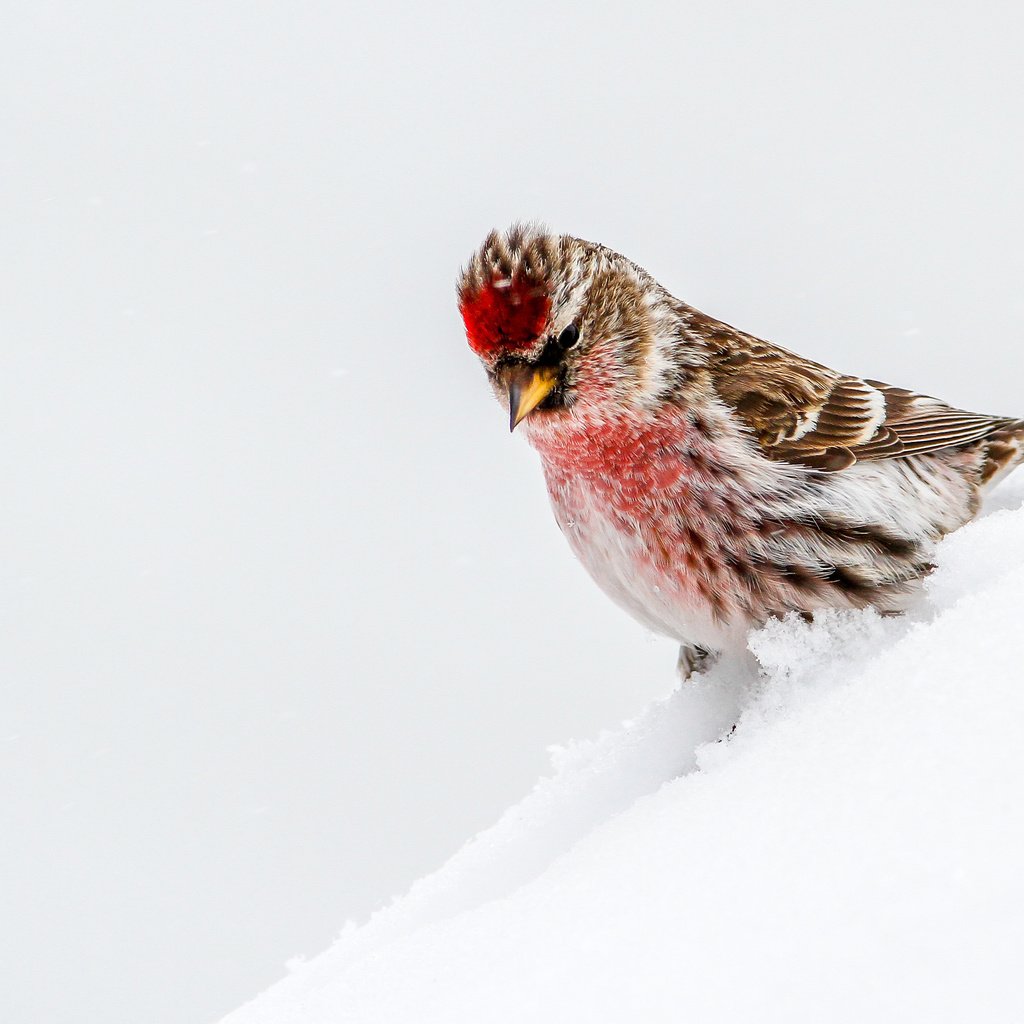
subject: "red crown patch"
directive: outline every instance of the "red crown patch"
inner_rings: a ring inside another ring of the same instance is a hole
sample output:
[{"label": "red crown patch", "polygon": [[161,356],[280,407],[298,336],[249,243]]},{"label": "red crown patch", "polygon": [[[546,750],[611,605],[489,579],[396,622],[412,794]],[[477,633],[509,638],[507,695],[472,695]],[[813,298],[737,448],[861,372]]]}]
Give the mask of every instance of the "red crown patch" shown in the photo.
[{"label": "red crown patch", "polygon": [[543,286],[517,275],[512,278],[495,278],[470,295],[463,296],[459,304],[470,346],[478,355],[485,356],[507,351],[513,352],[529,348],[540,335],[546,323],[552,302]]}]

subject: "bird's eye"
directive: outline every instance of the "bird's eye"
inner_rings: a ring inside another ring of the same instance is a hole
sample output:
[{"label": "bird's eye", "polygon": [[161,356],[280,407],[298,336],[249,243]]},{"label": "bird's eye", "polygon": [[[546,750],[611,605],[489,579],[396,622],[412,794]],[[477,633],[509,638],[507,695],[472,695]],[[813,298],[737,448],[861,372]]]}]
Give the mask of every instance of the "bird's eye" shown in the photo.
[{"label": "bird's eye", "polygon": [[579,338],[579,328],[574,324],[569,324],[561,333],[558,338],[558,346],[566,350],[576,344]]}]

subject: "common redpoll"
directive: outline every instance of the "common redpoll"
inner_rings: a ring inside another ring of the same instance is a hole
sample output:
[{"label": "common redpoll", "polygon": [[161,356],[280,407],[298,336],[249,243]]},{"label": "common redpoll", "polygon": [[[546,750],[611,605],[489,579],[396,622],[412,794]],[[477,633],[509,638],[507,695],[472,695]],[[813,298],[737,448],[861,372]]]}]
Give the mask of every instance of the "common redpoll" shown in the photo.
[{"label": "common redpoll", "polygon": [[641,623],[680,642],[680,669],[685,676],[709,654],[740,644],[749,628],[786,613],[871,606],[888,613],[903,610],[919,590],[938,538],[974,517],[984,492],[1024,459],[1024,420],[963,412],[940,401],[876,381],[844,375],[713,319],[674,298],[643,269],[601,245],[527,226],[489,235],[460,276],[458,298],[470,346],[480,358],[496,394],[540,455],[555,516],[575,553],[598,584]]}]

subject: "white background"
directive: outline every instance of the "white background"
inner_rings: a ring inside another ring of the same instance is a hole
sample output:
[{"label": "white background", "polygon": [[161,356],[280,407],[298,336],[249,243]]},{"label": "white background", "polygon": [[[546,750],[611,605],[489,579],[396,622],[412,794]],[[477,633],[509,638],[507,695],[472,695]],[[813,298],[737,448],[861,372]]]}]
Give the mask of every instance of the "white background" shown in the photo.
[{"label": "white background", "polygon": [[289,955],[312,952],[440,861],[524,792],[545,765],[544,745],[612,725],[673,685],[673,648],[623,619],[574,564],[551,520],[535,459],[506,424],[466,346],[452,296],[456,271],[489,228],[527,217],[617,247],[704,311],[843,369],[909,385],[983,412],[1024,414],[1024,197],[1024,15],[1016,4],[811,4],[421,5],[40,3],[2,19],[0,85],[0,1018],[35,1024],[182,1024],[211,1020],[276,979]]}]

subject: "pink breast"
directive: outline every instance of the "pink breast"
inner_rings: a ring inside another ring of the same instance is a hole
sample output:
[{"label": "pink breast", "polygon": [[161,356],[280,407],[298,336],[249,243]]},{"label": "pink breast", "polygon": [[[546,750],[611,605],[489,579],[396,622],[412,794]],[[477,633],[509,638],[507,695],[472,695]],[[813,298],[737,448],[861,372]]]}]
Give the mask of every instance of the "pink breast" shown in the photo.
[{"label": "pink breast", "polygon": [[[729,617],[734,611],[736,554],[749,539],[750,520],[739,497],[733,493],[733,479],[722,470],[706,442],[679,413],[667,419],[607,423],[584,429],[536,431],[530,439],[542,457],[555,514],[577,554],[597,581],[611,591],[607,578],[613,574],[617,588],[633,586],[636,598],[648,604],[652,600],[709,608],[716,617]],[[619,538],[609,537],[609,526]]]},{"label": "pink breast", "polygon": [[580,423],[533,431],[530,439],[541,455],[549,481],[557,484],[582,483],[626,515],[639,515],[649,510],[653,499],[684,484],[694,464],[687,450],[691,431],[683,414],[656,419],[620,419],[592,424]]}]

